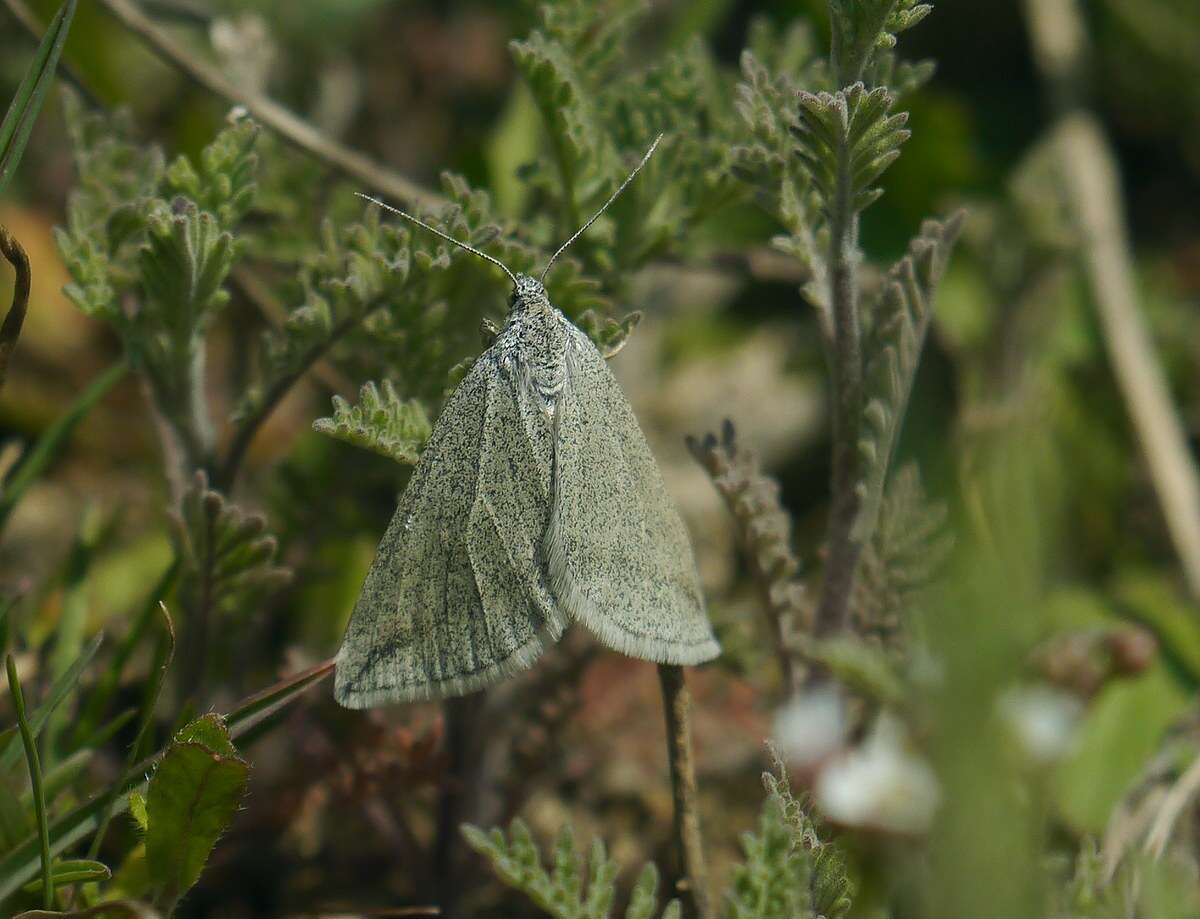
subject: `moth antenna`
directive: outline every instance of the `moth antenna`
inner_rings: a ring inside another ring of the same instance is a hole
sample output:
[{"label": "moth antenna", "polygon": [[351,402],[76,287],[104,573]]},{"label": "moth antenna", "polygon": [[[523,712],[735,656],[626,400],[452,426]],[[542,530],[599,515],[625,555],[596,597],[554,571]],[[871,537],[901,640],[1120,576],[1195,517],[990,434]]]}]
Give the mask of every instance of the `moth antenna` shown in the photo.
[{"label": "moth antenna", "polygon": [[514,288],[517,284],[517,279],[514,273],[498,259],[472,246],[457,239],[410,214],[365,194],[354,192],[357,196],[382,208],[398,215],[432,233],[446,241],[494,264],[501,268],[513,282]]},{"label": "moth antenna", "polygon": [[625,179],[618,188],[597,212],[564,243],[560,247],[553,255],[538,279],[543,282],[548,272],[557,258],[597,220],[626,188],[651,157],[664,135],[660,133],[653,142],[639,163]]}]

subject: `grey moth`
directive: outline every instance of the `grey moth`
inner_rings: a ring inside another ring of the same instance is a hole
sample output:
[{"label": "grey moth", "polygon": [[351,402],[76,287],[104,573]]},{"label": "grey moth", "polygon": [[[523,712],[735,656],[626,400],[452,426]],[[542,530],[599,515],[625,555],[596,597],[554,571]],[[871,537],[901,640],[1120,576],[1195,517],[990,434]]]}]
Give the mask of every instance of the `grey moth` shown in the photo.
[{"label": "grey moth", "polygon": [[342,706],[359,709],[390,702],[451,697],[475,691],[528,666],[575,621],[606,645],[631,656],[678,665],[698,664],[720,652],[707,618],[688,536],[626,397],[593,342],[553,306],[540,279],[508,272],[514,284],[506,323],[446,403],[383,538],[354,609],[336,663],[335,697]]}]

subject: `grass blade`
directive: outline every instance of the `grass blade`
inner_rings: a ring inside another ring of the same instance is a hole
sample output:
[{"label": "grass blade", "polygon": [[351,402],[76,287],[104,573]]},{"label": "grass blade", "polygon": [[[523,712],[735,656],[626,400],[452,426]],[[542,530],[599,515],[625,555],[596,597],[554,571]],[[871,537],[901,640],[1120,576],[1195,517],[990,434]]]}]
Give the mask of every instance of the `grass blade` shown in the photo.
[{"label": "grass blade", "polygon": [[[103,636],[98,634],[83,650],[70,669],[54,682],[48,697],[37,709],[30,720],[31,731],[36,738],[51,715],[75,687],[84,669],[90,662],[102,642]],[[14,736],[0,755],[0,771],[6,772],[14,766],[20,755],[20,741]]]},{"label": "grass blade", "polygon": [[54,906],[53,888],[51,878],[51,860],[48,825],[42,783],[42,776],[35,739],[26,715],[22,691],[13,656],[9,653],[6,657],[7,676],[28,765],[35,809],[40,847],[44,908],[48,910]]},{"label": "grass blade", "polygon": [[[330,659],[311,668],[283,679],[269,688],[246,698],[224,718],[232,737],[236,738],[313,686],[332,675],[335,661]],[[109,807],[109,795],[101,795],[50,822],[51,852],[54,856],[65,851],[98,828],[100,820]],[[35,877],[39,868],[38,839],[30,838],[0,858],[0,903]],[[159,759],[160,753],[139,763],[133,774],[139,777],[122,788],[118,786],[110,808],[114,815],[128,810],[130,791],[144,790],[146,783],[141,777]]]},{"label": "grass blade", "polygon": [[171,589],[179,569],[178,557],[169,566],[149,593],[144,604],[126,635],[117,647],[107,668],[88,697],[78,721],[74,738],[77,746],[82,742],[82,738],[94,732],[119,686],[121,676],[128,661],[146,634],[159,608],[160,603]]},{"label": "grass blade", "polygon": [[67,439],[78,424],[100,400],[124,375],[127,369],[125,363],[121,362],[109,368],[93,381],[70,408],[45,431],[14,471],[0,498],[0,526],[1,528],[24,493],[41,475],[59,454]]},{"label": "grass blade", "polygon": [[22,156],[25,146],[54,75],[77,5],[76,0],[68,0],[60,8],[43,37],[33,61],[27,71],[0,127],[0,193],[6,187]]}]

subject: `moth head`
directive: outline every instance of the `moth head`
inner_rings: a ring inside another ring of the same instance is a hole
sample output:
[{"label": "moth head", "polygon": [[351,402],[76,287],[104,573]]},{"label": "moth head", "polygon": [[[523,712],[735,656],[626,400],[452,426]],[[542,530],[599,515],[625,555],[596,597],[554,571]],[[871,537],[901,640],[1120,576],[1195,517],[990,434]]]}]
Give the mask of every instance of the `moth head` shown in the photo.
[{"label": "moth head", "polygon": [[517,306],[518,304],[547,299],[547,295],[544,285],[540,280],[524,274],[517,274],[514,281],[514,286],[510,298],[509,304],[510,308]]}]

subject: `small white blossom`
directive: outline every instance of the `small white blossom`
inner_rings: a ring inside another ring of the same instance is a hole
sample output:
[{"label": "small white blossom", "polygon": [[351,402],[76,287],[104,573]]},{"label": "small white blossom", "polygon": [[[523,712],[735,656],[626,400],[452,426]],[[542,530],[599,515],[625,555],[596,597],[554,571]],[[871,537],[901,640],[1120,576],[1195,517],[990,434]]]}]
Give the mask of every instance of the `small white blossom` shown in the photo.
[{"label": "small white blossom", "polygon": [[783,760],[801,769],[816,764],[836,752],[843,744],[848,727],[844,701],[838,691],[831,687],[825,687],[797,695],[777,712],[773,731],[776,747]]},{"label": "small white blossom", "polygon": [[1049,763],[1060,758],[1069,751],[1075,737],[1075,730],[1083,713],[1083,704],[1076,696],[1061,690],[1041,686],[1017,688],[1009,691],[1000,699],[1000,710],[1026,753],[1036,762]]},{"label": "small white blossom", "polygon": [[925,760],[910,750],[903,725],[890,715],[880,716],[870,734],[861,746],[829,764],[818,776],[814,791],[817,805],[829,819],[844,825],[869,828],[901,834],[917,834],[927,830],[940,800],[940,788],[932,769]]}]

